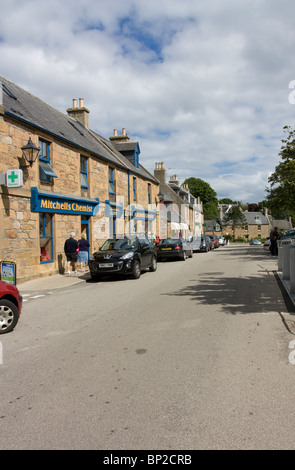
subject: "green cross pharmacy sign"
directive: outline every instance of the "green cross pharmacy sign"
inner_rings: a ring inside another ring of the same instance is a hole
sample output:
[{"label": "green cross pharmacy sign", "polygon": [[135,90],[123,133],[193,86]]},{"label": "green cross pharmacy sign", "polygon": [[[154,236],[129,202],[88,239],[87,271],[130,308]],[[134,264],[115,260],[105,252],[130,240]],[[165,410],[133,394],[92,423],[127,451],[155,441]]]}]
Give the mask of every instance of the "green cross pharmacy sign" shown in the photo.
[{"label": "green cross pharmacy sign", "polygon": [[6,171],[6,183],[7,187],[19,187],[23,186],[23,174],[22,170],[18,169],[11,169]]}]

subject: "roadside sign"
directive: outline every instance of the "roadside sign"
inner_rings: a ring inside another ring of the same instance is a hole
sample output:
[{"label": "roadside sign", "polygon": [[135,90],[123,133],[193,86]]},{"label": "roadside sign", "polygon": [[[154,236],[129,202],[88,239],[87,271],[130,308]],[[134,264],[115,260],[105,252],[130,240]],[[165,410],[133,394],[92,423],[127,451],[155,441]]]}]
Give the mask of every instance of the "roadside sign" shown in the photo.
[{"label": "roadside sign", "polygon": [[22,187],[23,185],[23,171],[20,169],[11,169],[6,171],[6,183],[7,187]]},{"label": "roadside sign", "polygon": [[1,280],[6,282],[10,284],[16,284],[16,263],[7,261],[2,261],[0,264],[1,265],[0,276]]}]

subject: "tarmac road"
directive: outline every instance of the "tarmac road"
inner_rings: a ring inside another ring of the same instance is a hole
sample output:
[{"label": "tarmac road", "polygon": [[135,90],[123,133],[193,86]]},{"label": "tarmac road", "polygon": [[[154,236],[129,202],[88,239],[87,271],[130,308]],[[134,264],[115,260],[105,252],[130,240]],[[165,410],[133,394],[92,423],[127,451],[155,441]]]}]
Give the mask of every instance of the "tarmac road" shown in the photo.
[{"label": "tarmac road", "polygon": [[38,281],[19,286],[20,292],[28,294],[19,323],[13,332],[0,337],[3,355],[0,371],[0,449],[93,449],[126,450],[263,449],[295,449],[294,436],[295,365],[290,362],[290,342],[295,339],[294,308],[284,297],[275,274],[277,263],[260,247],[230,245],[208,253],[199,253],[184,262],[160,262],[155,273],[145,272],[140,279],[107,279],[101,282],[86,282],[87,277],[69,281],[56,276],[57,284]]}]

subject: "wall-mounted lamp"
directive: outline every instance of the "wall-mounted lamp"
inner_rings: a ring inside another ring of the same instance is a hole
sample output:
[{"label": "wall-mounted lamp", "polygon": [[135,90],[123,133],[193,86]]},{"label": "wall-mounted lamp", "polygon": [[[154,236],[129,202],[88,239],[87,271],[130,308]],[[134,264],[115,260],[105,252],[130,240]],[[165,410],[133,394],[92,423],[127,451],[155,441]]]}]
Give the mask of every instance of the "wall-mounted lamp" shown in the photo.
[{"label": "wall-mounted lamp", "polygon": [[21,148],[23,155],[25,159],[28,163],[28,165],[23,166],[25,167],[32,167],[33,164],[36,160],[39,154],[40,148],[35,146],[30,137],[27,144]]}]

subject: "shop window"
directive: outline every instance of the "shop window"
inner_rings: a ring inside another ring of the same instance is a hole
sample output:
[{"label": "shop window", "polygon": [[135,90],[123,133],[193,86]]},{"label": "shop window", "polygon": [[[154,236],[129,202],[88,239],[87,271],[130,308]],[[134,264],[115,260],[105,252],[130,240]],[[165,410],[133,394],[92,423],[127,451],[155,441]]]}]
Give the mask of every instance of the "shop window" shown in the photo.
[{"label": "shop window", "polygon": [[50,143],[41,139],[39,139],[39,145],[40,149],[39,156],[39,176],[41,181],[52,183],[52,177],[57,177],[56,173],[55,173],[50,164]]},{"label": "shop window", "polygon": [[114,195],[115,193],[115,189],[114,174],[114,170],[113,168],[109,168],[109,195]]},{"label": "shop window", "polygon": [[88,162],[86,157],[82,156],[80,156],[80,176],[81,188],[88,188]]},{"label": "shop window", "polygon": [[45,263],[53,261],[53,243],[52,220],[52,215],[45,213],[39,213],[39,225],[40,247],[40,263]]}]

